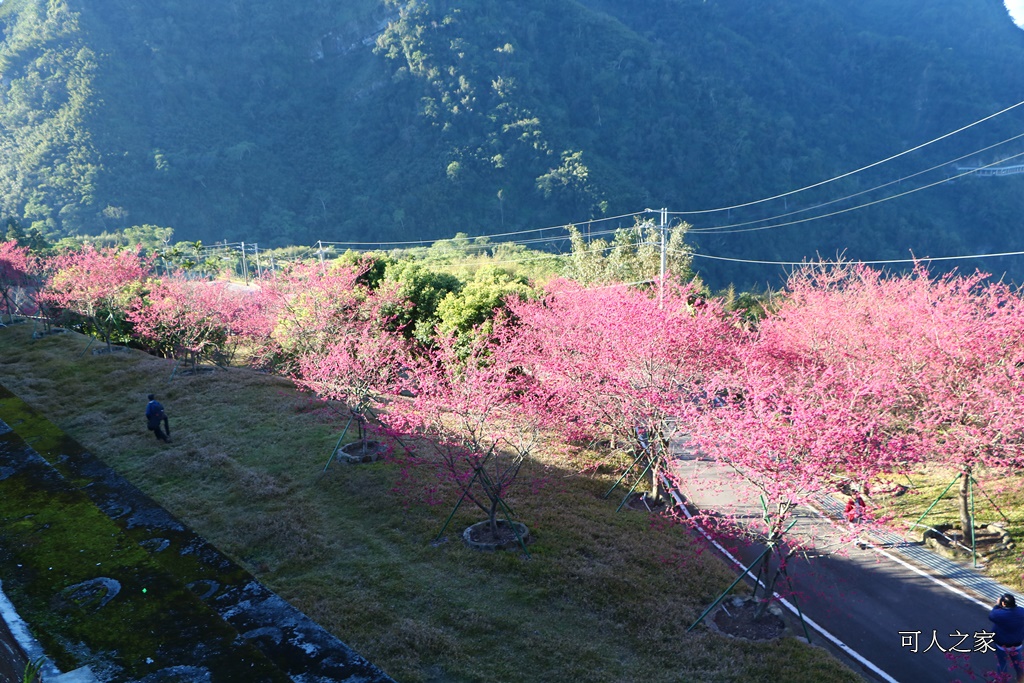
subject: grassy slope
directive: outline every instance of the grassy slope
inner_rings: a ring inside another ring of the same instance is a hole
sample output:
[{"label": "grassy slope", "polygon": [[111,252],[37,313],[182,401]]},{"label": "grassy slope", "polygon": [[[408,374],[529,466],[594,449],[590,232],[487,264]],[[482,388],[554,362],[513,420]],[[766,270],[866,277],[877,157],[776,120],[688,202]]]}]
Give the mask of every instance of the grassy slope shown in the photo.
[{"label": "grassy slope", "polygon": [[[104,680],[137,680],[162,668],[164,663],[189,658],[222,682],[291,681],[252,643],[240,642],[237,632],[187,588],[182,575],[176,576],[98,508],[79,482],[56,473],[63,466],[55,459],[46,464],[45,458],[76,454],[81,448],[7,391],[0,388],[0,414],[19,434],[0,436],[6,448],[19,451],[27,441],[43,458],[7,469],[0,484],[0,572],[6,592],[47,653],[61,669],[66,671],[87,665]],[[94,585],[98,571],[117,584],[117,592],[112,595]]]},{"label": "grassy slope", "polygon": [[[645,681],[854,681],[859,679],[822,651],[788,639],[763,645],[726,640],[701,628],[689,635],[684,630],[732,578],[722,564],[697,548],[685,530],[632,513],[619,513],[598,495],[611,484],[607,472],[587,477],[553,457],[533,464],[513,505],[538,538],[527,561],[514,554],[483,554],[466,550],[453,532],[478,519],[468,511],[457,516],[444,545],[429,544],[450,511],[450,497],[435,507],[422,504],[418,471],[404,480],[397,465],[384,463],[358,467],[334,465],[324,477],[317,478],[344,422],[336,415],[319,410],[281,378],[240,370],[169,380],[171,363],[134,352],[112,356],[81,355],[88,341],[71,333],[31,342],[29,325],[0,329],[0,382],[45,413],[54,422],[302,610],[400,681],[627,681],[642,676]],[[147,392],[157,393],[171,414],[174,443],[165,447],[146,432],[142,413]]]},{"label": "grassy slope", "polygon": [[[882,499],[885,503],[878,513],[900,520],[902,530],[908,530],[924,513],[929,512],[921,523],[933,527],[948,525],[960,529],[958,488],[959,481],[949,489],[950,484],[958,474],[954,469],[927,467],[910,478],[896,479],[894,483],[912,486],[903,496]],[[978,485],[974,486],[975,525],[997,524],[1002,525],[1017,543],[1024,537],[1024,473],[1018,472],[1012,475],[994,472],[985,468],[978,468],[974,475]],[[978,559],[979,564],[986,567],[986,575],[1017,591],[1024,589],[1024,556],[1018,546],[1006,552]],[[961,561],[970,567],[972,562],[968,555]]]}]

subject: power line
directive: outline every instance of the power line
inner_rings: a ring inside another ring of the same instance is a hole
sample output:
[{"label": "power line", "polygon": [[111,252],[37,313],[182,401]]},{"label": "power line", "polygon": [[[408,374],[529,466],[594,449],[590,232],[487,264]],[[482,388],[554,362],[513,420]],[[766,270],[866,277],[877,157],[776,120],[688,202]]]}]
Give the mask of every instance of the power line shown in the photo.
[{"label": "power line", "polygon": [[[723,234],[771,229],[832,217],[901,197],[948,182],[1019,157],[1024,153],[1011,156],[976,169],[972,169],[940,181],[888,197],[841,210],[793,221],[737,230],[731,228],[769,221],[804,213],[872,192],[934,170],[942,166],[986,151],[1021,138],[1024,134],[1020,134],[945,163],[869,189],[807,208],[745,223],[704,228],[691,228],[689,232],[699,234]],[[1024,100],[1011,106],[927,142],[849,172],[794,190],[755,201],[714,209],[667,212],[672,215],[681,216],[698,215],[747,207],[786,197],[834,182],[891,161],[953,136],[1024,105]],[[651,208],[630,213],[553,226],[473,236],[472,239],[506,237],[539,233],[557,230],[568,231],[569,227],[638,217],[652,212]],[[353,242],[319,241],[319,245],[350,247],[426,246],[440,240],[413,240],[409,241]],[[503,240],[484,245],[491,248],[504,244],[522,245],[551,243],[564,240],[566,236],[550,236],[521,240]],[[800,265],[795,262],[782,262],[735,259],[692,253],[697,257],[767,265]],[[507,259],[496,263],[519,263],[550,258],[553,256],[545,255],[520,259]],[[588,237],[612,234],[623,228],[588,233]],[[209,246],[204,246],[204,250],[227,249],[227,243]],[[913,262],[896,260],[869,263],[898,263]],[[592,253],[601,249],[596,249],[576,253]]]},{"label": "power line", "polygon": [[[486,265],[499,265],[518,264],[564,258],[569,258],[579,255],[594,254],[614,249],[618,246],[614,241],[597,247],[592,247],[577,251],[557,251],[519,258],[505,258],[495,261],[493,253],[488,257],[482,253],[475,255],[482,258],[488,258]],[[524,246],[533,243],[551,243],[557,241],[564,241],[566,237],[558,238],[537,238],[530,240],[515,241],[511,240],[489,243],[485,245],[479,245],[482,251],[503,245]],[[660,243],[647,240],[643,240],[627,245],[636,248],[645,246],[652,247],[659,247]],[[588,234],[588,238],[597,236],[614,234],[623,228],[611,229]],[[353,250],[359,253],[369,253],[375,250]],[[474,254],[466,254],[467,258],[472,259]],[[538,250],[529,250],[536,254]],[[311,254],[316,252],[311,249]],[[627,214],[631,216],[639,214]]]},{"label": "power line", "polygon": [[[949,160],[945,162],[880,185],[835,199],[820,203],[814,206],[788,212],[765,218],[718,226],[700,227],[694,227],[689,230],[690,233],[711,234],[718,232],[726,233],[727,229],[743,227],[775,220],[804,213],[861,196],[879,190],[892,186],[977,155],[986,152],[1024,137],[1024,132],[1002,141]],[[982,168],[984,168],[1002,163],[1007,159],[1002,159]],[[947,181],[953,179],[947,177]]]},{"label": "power line", "polygon": [[[629,217],[634,217],[644,213],[644,211],[638,211],[614,216],[589,219],[583,221],[518,231],[488,234],[472,236],[467,236],[467,239],[490,238],[511,236],[542,232],[549,230],[566,230],[570,227],[575,227],[583,224],[607,222]],[[358,242],[330,241],[321,241],[322,244],[342,246],[346,245],[359,246],[390,246],[399,247],[404,245],[419,246],[428,246],[439,240],[415,240],[409,241]],[[440,239],[455,239],[452,237]]]},{"label": "power line", "polygon": [[[530,257],[525,257],[521,259],[512,259],[497,261],[490,261],[489,265],[517,264],[540,260],[546,260],[554,258],[571,258],[578,255],[593,254],[603,252],[609,250],[614,249],[616,245],[604,245],[604,246],[577,251],[550,253],[542,256]],[[637,247],[646,246],[659,247],[661,243],[648,241],[642,241],[629,246]],[[689,254],[689,251],[673,250],[679,253],[684,253]]]},{"label": "power line", "polygon": [[669,212],[673,215],[697,215],[718,212],[747,207],[790,196],[834,182],[889,162],[919,150],[995,118],[1008,112],[1024,104],[1024,100],[1019,102],[974,122],[926,142],[870,164],[816,183],[783,193],[757,200],[718,208],[691,211]]},{"label": "power line", "polygon": [[[847,259],[845,262],[868,265],[884,265],[907,264],[936,261],[943,261],[977,259],[1024,255],[1024,251],[977,254],[935,257],[920,257],[905,259],[868,260],[853,260]],[[693,252],[691,256],[713,260],[760,265],[799,266],[812,264],[816,261],[774,261],[751,259],[745,259],[717,256]]]},{"label": "power line", "polygon": [[[523,245],[532,244],[540,244],[557,241],[563,241],[569,238],[567,234],[555,237],[536,238],[525,240],[510,240],[494,242],[483,246],[488,246],[504,244],[519,244]],[[594,232],[587,233],[588,240],[591,237],[598,237],[613,234],[623,228],[614,228],[616,229],[605,230]]]},{"label": "power line", "polygon": [[650,279],[625,283],[615,283],[590,287],[585,287],[582,291],[591,291],[605,289],[624,287],[629,287],[644,284],[649,284],[657,282],[661,279],[659,277],[654,279]]},{"label": "power line", "polygon": [[[1024,156],[1024,152],[1022,152],[981,167],[971,169],[945,179],[890,196],[844,209],[797,220],[764,226],[731,230],[715,230],[709,234],[725,234],[751,232],[779,228],[836,216],[904,197],[975,173],[980,170],[994,166]],[[700,232],[696,230],[692,232]]]},{"label": "power line", "polygon": [[[533,244],[550,244],[556,242],[562,242],[568,239],[568,235],[554,237],[536,238],[525,240],[509,240],[493,242],[478,246],[484,249],[491,249],[503,245],[525,246]],[[567,254],[565,252],[554,252],[549,254],[518,259],[504,259],[500,261],[489,261],[494,265],[509,264],[551,259]],[[588,233],[585,237],[589,242],[590,238],[616,234],[620,230],[627,230],[631,228],[617,228]],[[600,247],[571,253],[582,254],[587,254],[614,248],[614,242]],[[652,242],[642,241],[632,246],[654,245]],[[375,250],[369,249],[354,249],[360,253],[368,253]],[[320,244],[331,245],[349,243],[324,242]],[[617,218],[641,215],[637,214],[626,214]],[[519,234],[524,234],[536,231],[523,231]],[[553,228],[544,228],[544,230]]]},{"label": "power line", "polygon": [[[789,222],[740,230],[731,230],[730,228],[761,223],[803,213],[869,193],[934,170],[942,166],[1014,141],[1024,136],[1020,134],[947,162],[873,188],[822,203],[815,206],[767,218],[731,225],[689,229],[692,234],[709,233],[724,234],[778,228],[837,215],[901,197],[968,175],[973,171],[962,173],[944,180],[886,198],[838,211]],[[748,207],[787,197],[843,179],[907,155],[972,128],[1024,105],[1023,100],[1006,108],[921,144],[862,167],[807,186],[754,201],[711,209],[687,211],[672,211],[667,213],[677,216],[692,216]],[[474,239],[516,236],[558,230],[568,231],[569,227],[589,223],[599,223],[648,214],[651,209],[584,221],[516,231],[486,234],[472,237]],[[322,245],[349,247],[378,247],[427,246],[439,240],[414,240],[408,241],[356,242],[320,241]],[[495,244],[535,244],[555,241],[564,237],[541,237],[528,240],[503,240]],[[1022,155],[1014,155],[980,168],[987,168]],[[607,230],[596,234],[612,234],[615,230]]]}]

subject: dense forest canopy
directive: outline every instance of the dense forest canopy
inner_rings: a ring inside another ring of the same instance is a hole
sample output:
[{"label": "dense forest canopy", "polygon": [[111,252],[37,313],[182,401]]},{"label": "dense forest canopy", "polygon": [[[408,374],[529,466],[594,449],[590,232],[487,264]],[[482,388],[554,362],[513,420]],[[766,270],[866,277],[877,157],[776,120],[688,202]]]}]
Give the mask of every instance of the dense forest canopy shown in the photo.
[{"label": "dense forest canopy", "polygon": [[[50,238],[148,225],[173,227],[175,239],[258,242],[267,246],[335,241],[381,242],[495,234],[632,213],[653,206],[684,212],[740,205],[814,184],[919,145],[1017,103],[1024,90],[1024,38],[999,0],[944,0],[924,4],[907,0],[752,2],[748,0],[526,0],[512,5],[491,0],[303,0],[283,4],[261,0],[185,3],[178,0],[7,0],[0,56],[0,214]],[[711,285],[779,283],[779,269],[700,259],[701,254],[770,261],[822,256],[885,259],[1019,250],[1024,175],[944,181],[959,166],[1020,162],[1022,110],[1014,110],[905,157],[810,191],[727,211],[674,216],[692,222],[697,268]],[[1024,279],[1024,262],[1019,257],[950,263],[965,269],[977,266]],[[784,227],[739,232],[721,226],[765,227],[757,220],[791,213]],[[933,183],[933,187],[857,211],[842,210]],[[825,202],[830,218],[801,222]],[[886,183],[881,190],[836,202]]]}]

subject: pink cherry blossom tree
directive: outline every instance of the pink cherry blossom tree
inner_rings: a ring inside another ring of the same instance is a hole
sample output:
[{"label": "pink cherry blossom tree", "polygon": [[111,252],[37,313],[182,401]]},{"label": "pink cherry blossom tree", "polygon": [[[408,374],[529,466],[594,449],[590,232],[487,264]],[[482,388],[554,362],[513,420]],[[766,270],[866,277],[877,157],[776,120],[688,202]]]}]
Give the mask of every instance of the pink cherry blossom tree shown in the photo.
[{"label": "pink cherry blossom tree", "polygon": [[107,248],[97,250],[89,245],[80,250],[63,253],[48,260],[45,266],[50,275],[39,297],[51,307],[78,315],[101,336],[110,352],[112,335],[124,322],[134,299],[142,296],[144,281],[150,271],[151,262],[136,250]]},{"label": "pink cherry blossom tree", "polygon": [[[309,354],[322,354],[331,344],[336,335],[350,329],[354,321],[377,319],[383,324],[384,308],[380,299],[374,299],[375,292],[359,281],[365,268],[334,263],[325,269],[315,264],[296,264],[273,279],[260,281],[256,308],[267,322],[261,325],[252,320],[247,327],[254,333],[253,342],[260,344],[259,355],[286,374],[293,374],[298,371],[299,358]],[[381,297],[394,297],[388,289]]]},{"label": "pink cherry blossom tree", "polygon": [[788,333],[790,341],[807,351],[861,368],[870,363],[873,373],[885,373],[891,390],[900,392],[902,428],[926,444],[918,448],[931,463],[956,469],[960,474],[959,514],[966,539],[971,541],[973,524],[969,498],[972,481],[980,466],[999,472],[1018,467],[1024,460],[1024,427],[1019,420],[1023,378],[1020,365],[1024,358],[1024,326],[1019,292],[978,272],[968,276],[951,273],[933,278],[923,266],[904,274],[887,276],[871,268],[849,266],[808,268],[791,281]]},{"label": "pink cherry blossom tree", "polygon": [[17,242],[12,240],[0,242],[0,303],[3,307],[0,313],[6,312],[12,323],[16,313],[24,314],[32,311],[32,294],[36,288],[33,275],[36,269],[36,260],[30,253],[29,248],[18,246]]},{"label": "pink cherry blossom tree", "polygon": [[[398,394],[404,384],[410,353],[409,342],[392,323],[401,306],[393,288],[363,291],[355,304],[349,302],[344,308],[344,317],[336,310],[329,322],[330,330],[324,332],[322,337],[313,332],[295,356],[293,377],[299,385],[326,399],[341,402],[348,406],[359,429],[359,439],[366,445],[365,416],[376,417],[376,411],[384,402],[388,394]],[[310,343],[312,339],[319,339],[318,343]]]},{"label": "pink cherry blossom tree", "polygon": [[369,263],[351,265],[333,263],[326,266],[318,264],[295,264],[272,278],[266,278],[236,299],[236,306],[227,318],[231,330],[242,336],[252,353],[253,362],[291,377],[300,386],[326,400],[344,403],[358,426],[360,440],[366,445],[366,416],[373,417],[385,394],[395,392],[409,350],[396,319],[408,304],[398,295],[396,284],[387,283],[375,289],[363,283]]},{"label": "pink cherry blossom tree", "polygon": [[146,297],[134,300],[127,318],[133,323],[136,336],[158,353],[189,362],[194,370],[197,363],[206,359],[215,359],[223,353],[230,339],[232,314],[237,308],[237,295],[232,295],[231,284],[224,282],[211,282],[170,277],[152,283]]},{"label": "pink cherry blossom tree", "polygon": [[784,544],[796,509],[838,488],[845,481],[869,482],[885,472],[902,471],[921,454],[921,439],[913,420],[918,403],[908,395],[899,368],[892,363],[892,340],[881,339],[870,309],[895,305],[893,299],[882,305],[861,294],[860,284],[879,286],[881,281],[869,273],[816,271],[796,274],[785,297],[738,349],[739,362],[709,382],[716,395],[725,399],[701,413],[692,423],[693,442],[706,454],[729,468],[742,486],[752,488],[760,497],[765,514],[752,531],[780,559],[774,573],[768,572],[769,554],[762,565],[766,578],[765,599],[771,596],[793,546]]},{"label": "pink cherry blossom tree", "polygon": [[983,273],[968,276],[948,275],[933,279],[919,278],[920,297],[912,301],[912,312],[921,327],[914,350],[921,369],[922,382],[927,392],[921,417],[923,427],[929,436],[933,460],[960,471],[959,514],[965,540],[972,543],[974,522],[970,504],[970,491],[975,476],[981,468],[997,473],[1019,469],[1024,463],[1024,424],[1020,417],[1024,408],[1024,307],[1019,294],[1004,283],[990,282]]},{"label": "pink cherry blossom tree", "polygon": [[[810,264],[792,274],[778,304],[757,332],[761,345],[770,345],[778,356],[815,364],[854,381],[870,382],[878,400],[875,410],[885,407],[891,429],[900,431],[908,441],[918,444],[912,450],[915,457],[923,452],[920,414],[926,402],[926,392],[921,381],[921,363],[912,350],[919,332],[917,323],[908,319],[906,301],[914,296],[915,277],[888,277],[882,272],[862,265],[839,263]],[[888,466],[898,469],[911,464],[890,462]],[[866,488],[870,482],[862,477],[859,485]]]},{"label": "pink cherry blossom tree", "polygon": [[549,407],[560,415],[567,436],[598,435],[632,444],[651,476],[651,495],[658,498],[661,466],[673,439],[683,430],[704,399],[708,375],[735,363],[735,350],[740,331],[735,318],[725,313],[718,301],[703,298],[694,286],[670,287],[661,301],[649,293],[621,286],[584,289],[571,282],[551,282],[548,296],[541,300],[510,303],[510,313],[519,323],[516,347],[525,370],[551,394]]},{"label": "pink cherry blossom tree", "polygon": [[443,336],[409,368],[409,386],[414,396],[410,399],[395,399],[388,407],[386,421],[398,434],[413,437],[443,479],[455,483],[460,492],[459,504],[468,500],[484,513],[492,536],[498,540],[508,535],[508,527],[498,520],[501,514],[511,517],[506,503],[525,461],[537,446],[540,432],[548,424],[549,414],[531,378],[522,372],[512,339],[521,332],[505,317],[498,317],[490,334],[478,333],[460,341],[453,336]]}]

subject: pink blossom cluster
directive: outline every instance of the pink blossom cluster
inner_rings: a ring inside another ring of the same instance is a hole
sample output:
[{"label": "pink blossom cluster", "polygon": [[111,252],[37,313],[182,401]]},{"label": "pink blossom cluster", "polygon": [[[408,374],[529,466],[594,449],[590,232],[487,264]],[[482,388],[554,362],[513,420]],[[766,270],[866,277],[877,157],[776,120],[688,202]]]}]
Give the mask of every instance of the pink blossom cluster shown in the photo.
[{"label": "pink blossom cluster", "polygon": [[542,431],[558,430],[568,442],[630,444],[651,473],[654,488],[680,437],[730,469],[758,491],[772,511],[769,536],[782,534],[792,509],[852,481],[863,491],[881,476],[906,472],[926,461],[970,474],[980,468],[1015,469],[1024,462],[1024,312],[1020,293],[981,274],[932,276],[922,268],[898,275],[850,264],[814,264],[794,273],[758,323],[747,322],[693,284],[665,286],[662,293],[616,285],[589,289],[567,280],[547,282],[542,297],[510,299],[494,321],[465,336],[436,335],[428,346],[417,342],[395,322],[409,304],[388,284],[370,287],[360,280],[366,267],[317,264],[296,266],[247,286],[152,275],[149,261],[136,251],[86,249],[38,261],[12,243],[0,243],[0,292],[7,314],[15,311],[14,292],[32,290],[44,313],[70,312],[87,320],[108,340],[118,324],[143,345],[169,355],[185,353],[201,358],[241,343],[255,363],[286,374],[322,398],[374,413],[393,434],[434,444],[455,481],[491,482],[480,503],[493,514]]}]

